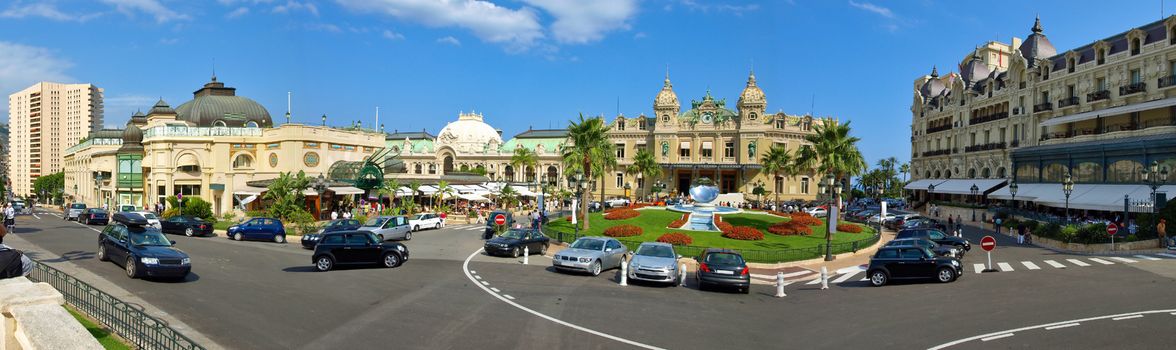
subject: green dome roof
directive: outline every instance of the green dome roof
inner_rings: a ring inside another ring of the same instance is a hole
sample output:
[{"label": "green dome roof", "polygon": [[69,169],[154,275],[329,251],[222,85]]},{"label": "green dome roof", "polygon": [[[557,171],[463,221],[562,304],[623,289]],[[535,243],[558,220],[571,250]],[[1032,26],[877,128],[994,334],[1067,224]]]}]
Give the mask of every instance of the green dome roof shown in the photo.
[{"label": "green dome roof", "polygon": [[194,99],[184,103],[176,108],[177,120],[186,121],[200,127],[210,127],[216,125],[218,121],[223,122],[225,126],[234,127],[246,126],[251,121],[256,123],[258,127],[272,127],[273,124],[269,113],[262,105],[251,99],[235,95],[235,88],[225,87],[213,77],[212,81],[206,84],[201,89],[194,92]]}]

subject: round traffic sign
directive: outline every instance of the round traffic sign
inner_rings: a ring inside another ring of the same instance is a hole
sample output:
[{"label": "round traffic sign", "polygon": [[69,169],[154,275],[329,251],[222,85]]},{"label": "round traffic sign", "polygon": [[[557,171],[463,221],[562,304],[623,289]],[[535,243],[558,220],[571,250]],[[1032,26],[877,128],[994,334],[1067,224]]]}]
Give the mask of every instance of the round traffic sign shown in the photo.
[{"label": "round traffic sign", "polygon": [[986,251],[991,251],[995,248],[996,244],[995,239],[991,236],[986,236],[982,238],[980,244],[981,248]]},{"label": "round traffic sign", "polygon": [[494,223],[497,225],[501,226],[506,224],[506,218],[504,214],[496,214],[494,218]]},{"label": "round traffic sign", "polygon": [[1117,225],[1112,223],[1112,224],[1107,225],[1106,230],[1108,234],[1108,235],[1113,236],[1117,233],[1118,229]]}]

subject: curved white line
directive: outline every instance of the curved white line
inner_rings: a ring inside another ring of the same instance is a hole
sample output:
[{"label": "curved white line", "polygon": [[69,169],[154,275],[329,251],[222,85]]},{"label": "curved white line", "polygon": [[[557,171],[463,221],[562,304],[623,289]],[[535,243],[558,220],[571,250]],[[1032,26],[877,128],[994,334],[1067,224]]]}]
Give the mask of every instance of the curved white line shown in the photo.
[{"label": "curved white line", "polygon": [[536,311],[518,304],[498,294],[493,292],[486,286],[480,283],[472,276],[468,267],[471,259],[484,250],[480,248],[467,257],[463,264],[463,271],[469,280],[476,286],[498,299],[514,307],[550,321],[566,326],[573,329],[642,348],[654,350],[663,350],[665,349],[654,346],[622,338],[590,329],[558,319]]},{"label": "curved white line", "polygon": [[1000,331],[975,336],[946,343],[928,349],[931,350],[937,350],[946,348],[971,341],[1008,333],[1015,333],[1023,331],[1043,328],[1072,323],[1078,323],[1095,320],[1137,315],[1141,317],[1145,314],[1162,313],[1166,312],[1171,313],[1176,312],[1176,309],[1168,309],[1166,310],[1156,310],[1135,312],[1078,319],[1024,327],[1015,329]]}]

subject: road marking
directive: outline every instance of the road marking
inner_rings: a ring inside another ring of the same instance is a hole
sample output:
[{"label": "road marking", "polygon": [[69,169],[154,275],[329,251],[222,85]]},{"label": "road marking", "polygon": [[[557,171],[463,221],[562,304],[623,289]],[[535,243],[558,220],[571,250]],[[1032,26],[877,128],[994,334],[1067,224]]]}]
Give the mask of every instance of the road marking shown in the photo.
[{"label": "road marking", "polygon": [[977,263],[978,264],[974,264],[974,269],[975,273],[979,274],[980,273],[985,269],[985,266],[986,265]]},{"label": "road marking", "polygon": [[481,279],[483,278],[480,276],[474,276],[475,278],[480,280]]},{"label": "road marking", "polygon": [[468,271],[472,274],[477,274],[477,272],[472,270]]},{"label": "road marking", "polygon": [[1083,267],[1091,266],[1091,265],[1087,263],[1077,259],[1065,259],[1069,262],[1078,266]]},{"label": "road marking", "polygon": [[1157,253],[1156,255],[1162,256],[1170,258],[1176,258],[1176,255],[1171,254],[1167,253]]},{"label": "road marking", "polygon": [[821,280],[823,280],[819,277],[806,283],[806,285],[813,285],[821,283]]},{"label": "road marking", "polygon": [[514,297],[509,295],[504,294],[502,295],[508,299],[512,300],[516,300],[515,299]]},{"label": "road marking", "polygon": [[42,219],[38,216],[37,216],[35,212],[30,215],[34,216],[34,217],[39,220]]},{"label": "road marking", "polygon": [[1005,262],[998,262],[998,265],[1001,271],[1008,272],[1014,271],[1014,270],[1011,265]]},{"label": "road marking", "polygon": [[929,348],[929,350],[938,350],[943,349],[964,343],[976,340],[982,340],[986,338],[1030,330],[1069,324],[1126,316],[1159,313],[1170,313],[1176,316],[1176,309],[1167,309],[1163,310],[1154,310],[1102,316],[1071,320],[1037,325],[989,333],[953,341]]},{"label": "road marking", "polygon": [[1126,316],[1112,318],[1113,322],[1114,321],[1124,320],[1137,318],[1141,318],[1144,316],[1141,314],[1136,314],[1132,315]]},{"label": "road marking", "polygon": [[1134,255],[1134,257],[1152,261],[1155,261],[1162,260],[1162,259],[1149,256],[1145,255]]},{"label": "road marking", "polygon": [[1138,261],[1121,257],[1109,257],[1112,259],[1120,261],[1124,263],[1134,263]]},{"label": "road marking", "polygon": [[838,278],[832,281],[832,283],[841,283],[846,281],[861,272],[862,271],[856,271],[854,272],[846,273],[842,275]]},{"label": "road marking", "polygon": [[496,288],[493,287],[489,288],[493,291],[497,293],[498,292],[500,292],[500,290]]},{"label": "road marking", "polygon": [[1014,333],[1007,333],[999,335],[993,336],[992,336],[980,339],[981,341],[985,342],[1004,338],[1014,336]]},{"label": "road marking", "polygon": [[490,283],[486,281],[480,281],[481,284],[485,285],[489,285]]},{"label": "road marking", "polygon": [[1045,260],[1044,262],[1052,266],[1052,267],[1062,269],[1066,267],[1066,266],[1053,260]]},{"label": "road marking", "polygon": [[1089,260],[1094,261],[1101,264],[1106,265],[1110,265],[1115,263],[1109,261],[1097,258],[1089,258]]},{"label": "road marking", "polygon": [[1046,330],[1051,330],[1064,328],[1076,326],[1080,325],[1080,323],[1067,323],[1069,324],[1065,324],[1047,327],[1043,328]]},{"label": "road marking", "polygon": [[1039,270],[1040,268],[1039,266],[1032,262],[1028,261],[1022,261],[1021,263],[1027,268],[1030,270]]},{"label": "road marking", "polygon": [[[528,308],[490,291],[487,287],[479,285],[487,293],[504,302],[519,309],[550,321],[587,333],[635,346],[647,349],[664,350],[661,348],[600,332],[561,320],[555,318]],[[463,265],[463,271],[465,271],[468,279],[475,281],[469,273],[468,267],[471,260],[484,250],[478,249],[468,256]]]}]

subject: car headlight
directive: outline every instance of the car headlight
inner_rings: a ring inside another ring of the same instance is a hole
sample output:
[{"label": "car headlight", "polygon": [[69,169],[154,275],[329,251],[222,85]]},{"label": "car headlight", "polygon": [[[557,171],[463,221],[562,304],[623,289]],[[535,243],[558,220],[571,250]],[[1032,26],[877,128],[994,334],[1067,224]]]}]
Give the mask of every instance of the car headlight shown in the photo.
[{"label": "car headlight", "polygon": [[158,258],[150,258],[144,257],[140,259],[143,264],[145,264],[154,265],[159,263],[159,262]]},{"label": "car headlight", "polygon": [[190,265],[191,261],[190,262],[190,258],[184,258],[181,260],[181,264],[184,265]]},{"label": "car headlight", "polygon": [[958,260],[951,260],[951,264],[955,266],[959,266],[959,264],[960,264]]},{"label": "car headlight", "polygon": [[578,258],[578,261],[582,263],[586,263],[592,260],[588,257],[580,257],[582,258]]},{"label": "car headlight", "polygon": [[397,250],[402,252],[405,251],[406,248],[402,245],[397,245],[396,248]]}]

